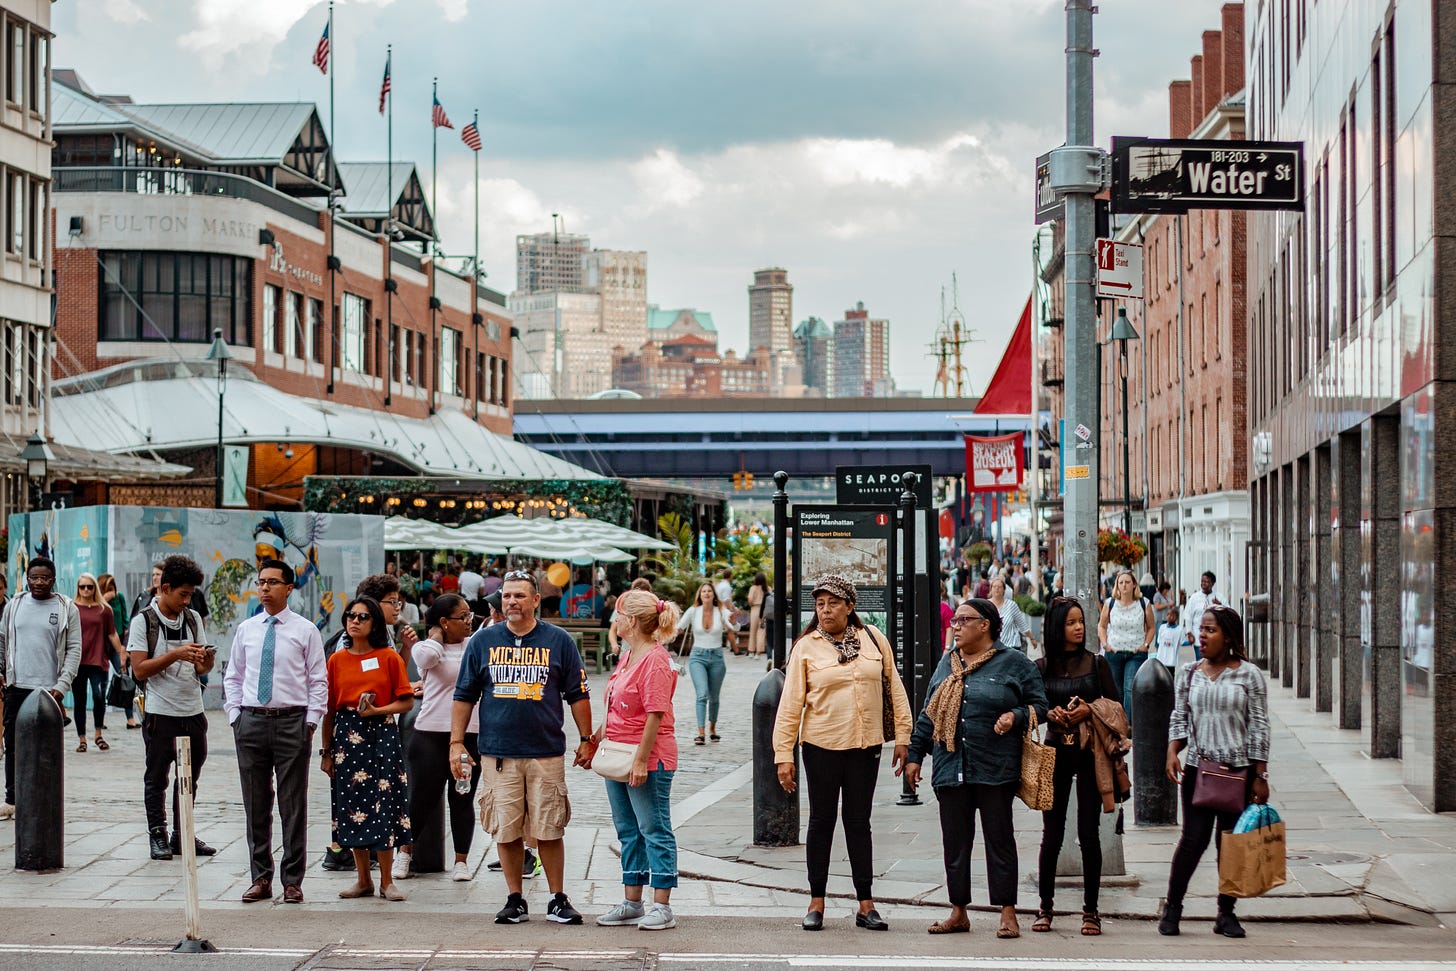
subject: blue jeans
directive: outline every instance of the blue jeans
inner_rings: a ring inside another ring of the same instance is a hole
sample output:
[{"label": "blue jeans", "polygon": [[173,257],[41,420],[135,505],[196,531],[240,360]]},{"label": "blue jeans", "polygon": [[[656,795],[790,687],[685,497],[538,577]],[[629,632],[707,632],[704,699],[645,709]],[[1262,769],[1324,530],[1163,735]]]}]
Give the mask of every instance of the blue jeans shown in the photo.
[{"label": "blue jeans", "polygon": [[1105,656],[1111,669],[1114,684],[1118,686],[1121,696],[1120,700],[1131,724],[1133,716],[1133,686],[1139,669],[1149,656],[1147,652],[1122,652],[1108,651]]},{"label": "blue jeans", "polygon": [[622,782],[606,780],[606,790],[621,850],[622,882],[624,886],[637,887],[648,885],[655,889],[669,889],[677,887],[677,849],[670,816],[670,793],[674,770],[666,770],[659,760],[656,769],[648,772],[647,781],[634,788]]},{"label": "blue jeans", "polygon": [[722,648],[694,648],[690,653],[688,668],[694,686],[697,723],[699,729],[710,723],[716,724],[719,712],[721,687],[727,670]]}]

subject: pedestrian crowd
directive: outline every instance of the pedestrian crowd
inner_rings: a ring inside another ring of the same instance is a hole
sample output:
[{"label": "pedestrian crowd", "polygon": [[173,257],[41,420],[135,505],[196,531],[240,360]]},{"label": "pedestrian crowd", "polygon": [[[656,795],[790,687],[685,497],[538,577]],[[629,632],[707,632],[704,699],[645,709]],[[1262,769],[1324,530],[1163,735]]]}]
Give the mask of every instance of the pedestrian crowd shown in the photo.
[{"label": "pedestrian crowd", "polygon": [[[685,612],[641,579],[602,609],[617,656],[596,713],[577,640],[542,616],[546,595],[536,570],[467,575],[428,598],[421,639],[412,628],[398,572],[370,575],[343,609],[343,629],[326,643],[316,625],[289,607],[296,577],[287,562],[264,559],[257,568],[258,611],[237,626],[221,687],[236,750],[251,881],[243,902],[271,899],[276,875],[286,904],[304,901],[308,774],[314,758],[330,783],[331,842],[324,867],[355,872],[340,898],[406,899],[397,883],[412,876],[417,820],[448,810],[456,880],[472,879],[466,864],[476,822],[492,837],[508,894],[495,922],[513,925],[530,919],[523,879],[539,867],[549,891],[544,917],[562,925],[583,923],[564,888],[564,838],[571,819],[565,763],[601,774],[621,850],[623,899],[595,922],[654,931],[677,926],[670,899],[679,877],[670,796],[679,758],[672,703],[681,671],[669,647],[692,635],[686,668],[695,691],[696,746],[719,741],[724,652],[735,629],[731,583],[704,581]],[[934,935],[970,931],[971,855],[979,819],[989,903],[999,911],[997,938],[1019,937],[1014,799],[1043,812],[1034,933],[1053,929],[1056,867],[1074,792],[1084,885],[1079,933],[1101,935],[1099,818],[1127,798],[1132,678],[1152,652],[1195,624],[1200,658],[1178,669],[1165,772],[1181,788],[1182,822],[1159,932],[1177,935],[1187,886],[1206,849],[1238,820],[1229,803],[1205,798],[1214,785],[1240,785],[1234,804],[1267,802],[1269,743],[1265,675],[1244,655],[1242,619],[1213,595],[1211,573],[1187,613],[1146,598],[1130,572],[1118,575],[1094,616],[1072,597],[1051,598],[1036,661],[1026,651],[1032,628],[1010,595],[1024,579],[1014,573],[985,578],[984,593],[955,602],[944,621],[948,641],[917,713],[899,676],[893,643],[855,609],[859,594],[849,579],[830,574],[812,581],[812,615],[789,651],[771,744],[779,785],[792,794],[802,780],[810,807],[805,852],[810,897],[802,929],[823,930],[833,830],[842,823],[861,929],[889,929],[874,903],[871,811],[885,746],[891,746],[891,770],[913,790],[927,780],[937,797],[950,913],[927,929]],[[58,705],[73,691],[79,751],[86,749],[88,701],[97,747],[105,751],[106,668],[143,686],[144,801],[151,857],[164,861],[181,852],[180,833],[167,827],[167,788],[175,827],[181,791],[172,777],[178,739],[189,740],[194,794],[208,754],[203,688],[217,658],[196,600],[203,573],[190,558],[175,554],[156,566],[152,588],[126,611],[113,577],[81,575],[74,598],[55,590],[55,564],[40,556],[29,561],[24,587],[0,613],[0,672],[4,688],[5,800],[0,817],[15,815],[15,715],[32,694],[43,691]],[[747,597],[756,621],[772,616],[772,591],[760,573]],[[1215,932],[1242,938],[1232,896],[1219,895]],[[274,810],[281,819],[281,855],[272,850]],[[765,651],[769,640],[750,631],[748,653]],[[196,836],[197,855],[217,852]],[[1087,637],[1095,615],[1098,644]]]}]

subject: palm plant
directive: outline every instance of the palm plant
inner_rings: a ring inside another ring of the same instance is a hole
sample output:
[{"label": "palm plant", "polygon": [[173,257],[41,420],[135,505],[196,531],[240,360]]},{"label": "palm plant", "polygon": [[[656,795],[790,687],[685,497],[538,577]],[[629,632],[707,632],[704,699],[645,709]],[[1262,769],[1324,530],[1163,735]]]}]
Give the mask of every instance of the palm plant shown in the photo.
[{"label": "palm plant", "polygon": [[[658,596],[676,603],[686,610],[696,598],[698,588],[705,578],[694,549],[694,531],[690,522],[676,512],[667,512],[658,517],[658,531],[663,540],[673,544],[674,549],[656,552],[644,556],[643,563],[656,574],[654,589]],[[709,573],[719,567],[721,561],[708,562]]]}]

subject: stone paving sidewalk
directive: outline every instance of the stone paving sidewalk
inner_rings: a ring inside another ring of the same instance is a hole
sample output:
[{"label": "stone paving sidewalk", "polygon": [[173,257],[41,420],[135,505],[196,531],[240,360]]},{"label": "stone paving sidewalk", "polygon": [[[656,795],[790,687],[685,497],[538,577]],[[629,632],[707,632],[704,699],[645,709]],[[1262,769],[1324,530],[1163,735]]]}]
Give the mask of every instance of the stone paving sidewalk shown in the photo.
[{"label": "stone paving sidewalk", "polygon": [[[1389,920],[1419,924],[1456,923],[1456,816],[1428,814],[1400,785],[1400,763],[1365,759],[1358,734],[1340,731],[1277,685],[1272,688],[1274,801],[1289,825],[1289,883],[1268,896],[1242,905],[1240,913],[1254,919]],[[802,847],[752,847],[751,696],[764,671],[762,661],[730,657],[719,727],[724,741],[696,747],[692,686],[684,674],[675,701],[681,758],[674,784],[674,819],[683,878],[672,900],[679,913],[787,917],[801,915],[807,894]],[[14,826],[0,822],[0,906],[181,908],[181,863],[149,860],[141,802],[142,742],[113,712],[110,752],[75,753],[70,735],[66,747],[66,868],[45,875],[11,870]],[[889,917],[938,915],[945,903],[938,818],[932,791],[922,786],[923,805],[905,808],[894,805],[901,789],[886,760],[875,809],[876,895]],[[236,763],[230,731],[219,711],[212,716],[209,757],[198,788],[198,833],[220,850],[218,856],[198,862],[203,909],[245,907],[237,900],[249,883]],[[615,837],[601,779],[586,771],[567,771],[574,816],[567,835],[567,891],[586,914],[603,912],[622,896]],[[1127,875],[1105,878],[1100,909],[1107,915],[1149,919],[1159,913],[1177,828],[1134,826],[1129,805],[1123,846]],[[477,832],[469,861],[476,879],[459,884],[437,874],[401,883],[411,910],[493,913],[505,898],[504,882],[482,864],[492,856],[488,838]],[[310,867],[304,885],[308,908],[400,908],[382,901],[341,901],[335,896],[351,876],[323,872],[317,864],[328,834],[328,779],[315,770],[310,788]],[[1024,908],[1037,905],[1032,876],[1041,832],[1038,816],[1021,806],[1016,819]],[[1211,853],[1193,880],[1188,917],[1212,917],[1215,874]],[[831,895],[852,897],[842,839],[836,838]],[[1058,909],[1080,908],[1080,878],[1060,881]],[[528,882],[532,909],[543,910],[547,894],[542,877]],[[980,848],[972,882],[977,904],[985,902]],[[604,675],[592,678],[599,699]]]}]

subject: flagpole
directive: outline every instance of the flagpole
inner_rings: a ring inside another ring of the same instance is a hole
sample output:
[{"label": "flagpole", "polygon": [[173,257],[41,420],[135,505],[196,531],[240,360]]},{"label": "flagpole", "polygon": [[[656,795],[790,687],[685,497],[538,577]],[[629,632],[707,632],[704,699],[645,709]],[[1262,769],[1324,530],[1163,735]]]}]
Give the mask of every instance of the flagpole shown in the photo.
[{"label": "flagpole", "polygon": [[[479,319],[478,305],[479,261],[479,162],[480,150],[473,150],[474,162],[474,237],[472,261],[472,322]],[[473,399],[473,416],[478,422],[479,412],[480,390],[479,386],[481,375],[479,351],[479,341],[480,325],[476,322],[473,326],[474,347],[473,360],[475,385]],[[478,109],[475,109],[472,125],[478,139],[479,135],[478,120]]]},{"label": "flagpole", "polygon": [[[386,44],[386,78],[390,86],[385,92],[387,115],[386,210],[383,221],[386,250],[386,277],[392,280],[392,247],[393,243],[392,212],[394,199],[392,185],[392,108],[393,104],[392,67],[392,44]],[[392,347],[394,333],[392,312],[393,288],[386,286],[386,342],[390,358],[385,364],[385,393],[384,402],[386,406],[392,404],[392,379],[393,352],[398,350]]]},{"label": "flagpole", "polygon": [[438,151],[437,147],[439,126],[435,120],[435,106],[438,102],[438,77],[434,77],[432,84],[431,127],[432,131],[432,167],[431,218],[432,238],[429,249],[432,254],[430,275],[431,295],[431,339],[433,352],[430,370],[431,379],[429,415],[435,414],[439,380],[439,336],[436,324],[436,290],[435,285],[439,258],[438,235],[437,186]]},{"label": "flagpole", "polygon": [[[334,369],[336,365],[333,348],[337,346],[337,320],[333,310],[336,297],[335,243],[334,222],[336,215],[335,202],[335,188],[328,169],[334,166],[329,166],[325,172],[325,178],[329,180],[328,191],[329,232],[330,316],[332,323],[330,338],[330,370],[327,391],[332,395],[334,391]],[[328,54],[329,98],[329,141],[331,162],[335,141],[335,71],[334,2],[330,0],[328,24],[329,49]],[[315,348],[307,348],[304,353],[311,357]]]}]

